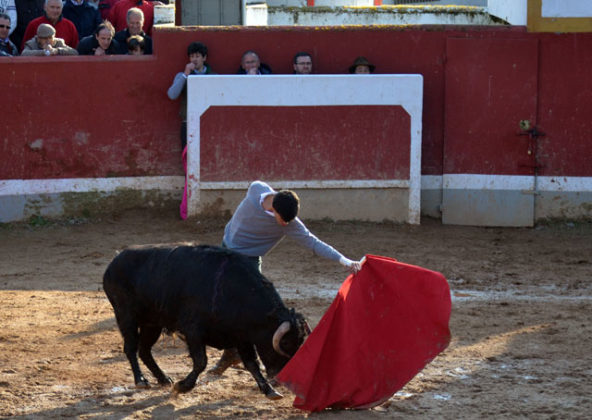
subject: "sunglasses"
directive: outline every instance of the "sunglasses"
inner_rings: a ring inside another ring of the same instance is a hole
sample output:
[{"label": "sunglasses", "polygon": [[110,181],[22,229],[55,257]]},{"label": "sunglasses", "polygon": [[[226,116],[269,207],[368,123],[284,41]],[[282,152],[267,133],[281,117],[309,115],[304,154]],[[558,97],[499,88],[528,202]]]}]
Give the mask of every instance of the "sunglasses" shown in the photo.
[{"label": "sunglasses", "polygon": [[0,25],[0,28],[3,28],[10,29],[10,25]]}]

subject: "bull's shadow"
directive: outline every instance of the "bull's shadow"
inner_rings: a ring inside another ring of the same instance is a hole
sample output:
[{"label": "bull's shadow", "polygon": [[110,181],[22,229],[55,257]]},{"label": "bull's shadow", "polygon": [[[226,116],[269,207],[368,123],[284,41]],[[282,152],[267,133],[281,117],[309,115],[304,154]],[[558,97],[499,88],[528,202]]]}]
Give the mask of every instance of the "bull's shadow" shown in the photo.
[{"label": "bull's shadow", "polygon": [[87,330],[65,335],[61,339],[65,341],[75,340],[88,337],[105,332],[105,331],[116,330],[117,328],[115,317],[111,317],[100,321],[90,324]]}]

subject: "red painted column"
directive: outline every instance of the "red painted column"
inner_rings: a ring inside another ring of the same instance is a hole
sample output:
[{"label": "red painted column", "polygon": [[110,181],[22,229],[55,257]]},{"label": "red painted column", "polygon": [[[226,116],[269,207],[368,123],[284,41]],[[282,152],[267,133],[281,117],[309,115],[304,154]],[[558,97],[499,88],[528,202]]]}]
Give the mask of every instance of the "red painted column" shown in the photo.
[{"label": "red painted column", "polygon": [[181,26],[182,24],[182,1],[180,0],[175,0],[175,26]]},{"label": "red painted column", "polygon": [[315,4],[314,5],[315,1],[313,0],[307,0],[307,6],[309,7],[313,7]]},{"label": "red painted column", "polygon": [[374,6],[382,6],[383,1],[381,0],[374,0]]}]

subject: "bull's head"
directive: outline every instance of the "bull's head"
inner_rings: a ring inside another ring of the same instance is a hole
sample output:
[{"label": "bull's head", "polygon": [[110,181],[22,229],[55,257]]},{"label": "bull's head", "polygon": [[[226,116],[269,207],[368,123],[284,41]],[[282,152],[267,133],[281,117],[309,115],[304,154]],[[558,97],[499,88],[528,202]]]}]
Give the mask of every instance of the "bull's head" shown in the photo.
[{"label": "bull's head", "polygon": [[[311,334],[311,331],[305,319],[301,314],[297,313],[296,314],[293,309],[290,312],[290,320],[282,322],[274,334],[272,339],[273,349],[279,354],[287,358],[291,358],[302,344],[307,335]],[[288,335],[287,335],[292,329],[293,331]]]}]

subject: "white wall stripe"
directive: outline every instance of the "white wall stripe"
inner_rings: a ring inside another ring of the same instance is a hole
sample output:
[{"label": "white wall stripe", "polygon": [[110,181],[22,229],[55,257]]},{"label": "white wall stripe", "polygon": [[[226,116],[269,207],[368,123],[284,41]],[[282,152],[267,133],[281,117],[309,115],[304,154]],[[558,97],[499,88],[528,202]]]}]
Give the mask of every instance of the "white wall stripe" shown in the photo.
[{"label": "white wall stripe", "polygon": [[557,191],[572,192],[592,192],[592,177],[537,177],[537,190],[553,192]]},{"label": "white wall stripe", "polygon": [[422,175],[421,180],[421,189],[424,190],[441,190],[443,185],[443,177],[441,176],[429,175]]},{"label": "white wall stripe", "polygon": [[6,180],[0,180],[0,196],[44,194],[52,194],[72,192],[110,192],[127,189],[136,190],[181,190],[184,186],[184,176],[158,176],[156,177],[131,177],[109,178],[84,178],[62,179]]},{"label": "white wall stripe", "polygon": [[[87,178],[16,180],[0,180],[0,196],[10,196],[75,192],[110,192],[127,189],[136,190],[182,190],[184,183],[184,176],[158,176],[154,177]],[[534,186],[534,177],[491,175],[459,174],[447,174],[443,176],[425,175],[421,177],[421,190],[460,189],[521,190]],[[329,180],[325,181],[270,181],[270,185],[276,188],[307,189],[356,189],[409,188],[409,180]],[[537,191],[548,192],[592,192],[592,177],[538,177],[536,181]],[[247,190],[249,181],[239,182],[200,182],[200,188],[204,190]]]},{"label": "white wall stripe", "polygon": [[443,189],[460,189],[483,190],[534,190],[534,176],[525,176],[489,175],[467,174],[445,174],[443,177]]},{"label": "white wall stripe", "polygon": [[[545,192],[561,191],[566,192],[592,192],[592,177],[554,177],[540,176],[536,178],[532,176],[487,175],[469,174],[446,174],[442,176],[444,189],[474,189],[497,190],[533,190]],[[424,187],[423,176],[422,179],[422,189],[429,189]],[[435,180],[431,180],[430,183],[435,183]]]},{"label": "white wall stripe", "polygon": [[[274,188],[295,189],[369,189],[400,188],[405,189],[409,188],[409,180],[322,180],[320,181],[265,181]],[[243,182],[200,182],[200,189],[205,190],[236,190],[247,189],[250,183],[248,180]]]}]

